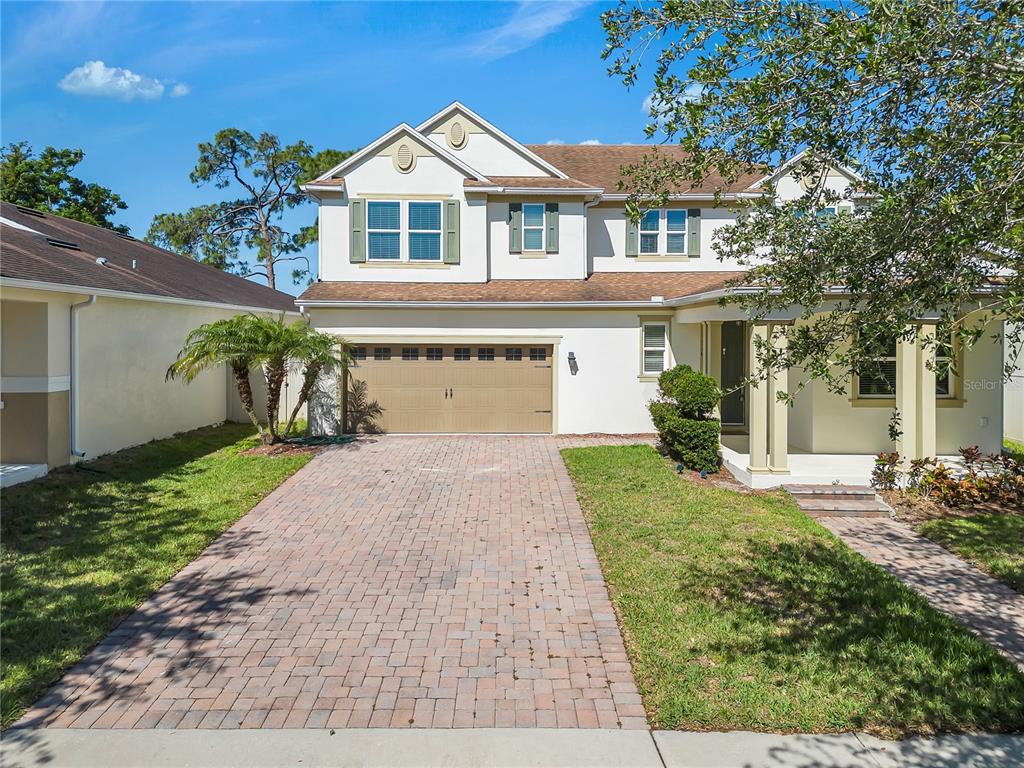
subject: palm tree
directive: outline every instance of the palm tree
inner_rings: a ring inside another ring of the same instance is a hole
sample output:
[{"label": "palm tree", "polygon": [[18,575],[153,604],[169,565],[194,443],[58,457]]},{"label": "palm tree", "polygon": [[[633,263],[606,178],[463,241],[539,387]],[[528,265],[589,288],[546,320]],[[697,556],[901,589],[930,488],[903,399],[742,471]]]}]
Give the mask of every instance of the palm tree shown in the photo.
[{"label": "palm tree", "polygon": [[289,434],[301,407],[306,404],[319,376],[347,370],[349,359],[349,345],[344,340],[306,326],[298,333],[291,351],[293,359],[300,361],[303,368],[303,379],[296,402],[290,415],[284,431],[285,436]]},{"label": "palm tree", "polygon": [[204,370],[226,364],[231,370],[242,406],[257,430],[261,440],[266,443],[266,437],[255,411],[249,373],[251,367],[259,363],[263,357],[267,335],[265,319],[249,314],[202,325],[189,332],[176,359],[167,370],[166,380],[180,378],[189,384]]}]

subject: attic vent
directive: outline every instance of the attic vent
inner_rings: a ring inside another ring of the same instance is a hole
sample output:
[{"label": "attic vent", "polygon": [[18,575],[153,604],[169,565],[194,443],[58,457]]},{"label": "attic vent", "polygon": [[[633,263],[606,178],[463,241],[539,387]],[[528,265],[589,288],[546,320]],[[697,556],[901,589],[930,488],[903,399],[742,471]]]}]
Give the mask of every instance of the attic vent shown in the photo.
[{"label": "attic vent", "polygon": [[463,147],[467,137],[465,128],[461,122],[456,121],[451,124],[449,131],[449,143],[452,147],[457,149]]},{"label": "attic vent", "polygon": [[409,172],[412,168],[414,159],[411,147],[407,144],[403,143],[398,148],[395,155],[395,162],[398,169],[403,172]]},{"label": "attic vent", "polygon": [[74,250],[81,250],[79,245],[73,242],[47,237],[46,240],[52,246]]},{"label": "attic vent", "polygon": [[45,218],[45,215],[41,212],[34,209],[21,206],[16,206],[16,209],[20,212],[24,214],[29,215],[40,218]]}]

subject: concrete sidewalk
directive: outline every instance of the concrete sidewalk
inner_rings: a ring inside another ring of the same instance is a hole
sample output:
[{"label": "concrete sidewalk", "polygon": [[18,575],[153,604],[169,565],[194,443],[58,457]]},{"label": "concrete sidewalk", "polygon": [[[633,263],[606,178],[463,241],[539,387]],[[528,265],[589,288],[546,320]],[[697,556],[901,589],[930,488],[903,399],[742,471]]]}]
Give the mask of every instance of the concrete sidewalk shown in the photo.
[{"label": "concrete sidewalk", "polygon": [[966,735],[892,742],[858,734],[814,735],[780,735],[739,732],[721,733],[655,732],[642,730],[512,729],[344,729],[300,729],[232,731],[200,730],[105,730],[12,728],[3,735],[1,763],[10,768],[45,766],[51,768],[203,768],[217,766],[244,768],[281,768],[287,766],[330,768],[486,768],[979,768],[1024,768],[1024,735]]}]

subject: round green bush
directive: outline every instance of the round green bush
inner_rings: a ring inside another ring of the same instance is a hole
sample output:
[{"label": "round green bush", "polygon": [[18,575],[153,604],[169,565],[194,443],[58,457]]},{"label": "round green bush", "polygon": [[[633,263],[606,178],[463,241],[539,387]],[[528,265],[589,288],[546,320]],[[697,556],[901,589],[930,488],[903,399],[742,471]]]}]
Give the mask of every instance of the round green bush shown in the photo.
[{"label": "round green bush", "polygon": [[722,393],[714,379],[710,377],[693,370],[690,366],[683,364],[665,371],[659,377],[659,391],[664,399],[675,403],[683,416],[691,419],[700,420],[709,418],[720,401]]},{"label": "round green bush", "polygon": [[654,401],[648,407],[662,443],[672,457],[689,469],[699,471],[718,472],[720,465],[719,447],[720,441],[720,422],[715,419],[690,419],[681,414],[675,404],[665,401]]}]

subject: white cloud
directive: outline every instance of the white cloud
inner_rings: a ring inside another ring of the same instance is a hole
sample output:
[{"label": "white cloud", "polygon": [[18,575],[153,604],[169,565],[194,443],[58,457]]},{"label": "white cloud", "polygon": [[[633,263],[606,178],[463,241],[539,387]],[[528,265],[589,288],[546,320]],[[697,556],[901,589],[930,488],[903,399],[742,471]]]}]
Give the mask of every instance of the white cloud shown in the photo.
[{"label": "white cloud", "polygon": [[599,139],[593,138],[592,139],[588,139],[581,142],[582,145],[599,145],[602,143]]},{"label": "white cloud", "polygon": [[561,139],[549,139],[546,143],[546,145],[564,145],[565,141]]},{"label": "white cloud", "polygon": [[[658,97],[656,92],[651,92],[644,100],[642,106],[644,113],[650,116],[653,108],[657,113],[671,105],[662,102]],[[704,90],[703,84],[692,82],[686,86],[680,98],[683,103],[699,99]],[[657,121],[660,124],[665,119],[660,117]]]},{"label": "white cloud", "polygon": [[[136,99],[149,100],[157,100],[163,96],[167,87],[162,81],[136,73],[126,68],[107,66],[102,60],[93,60],[73,69],[58,83],[59,88],[67,93],[82,96],[110,97],[128,101]],[[177,97],[186,95],[191,91],[186,84],[180,83],[171,86],[171,95]]]},{"label": "white cloud", "polygon": [[519,2],[511,17],[503,24],[484,31],[473,37],[467,45],[460,47],[454,52],[484,60],[495,60],[526,49],[576,17],[581,9],[589,3],[579,0],[562,0],[554,2],[527,1]]}]

